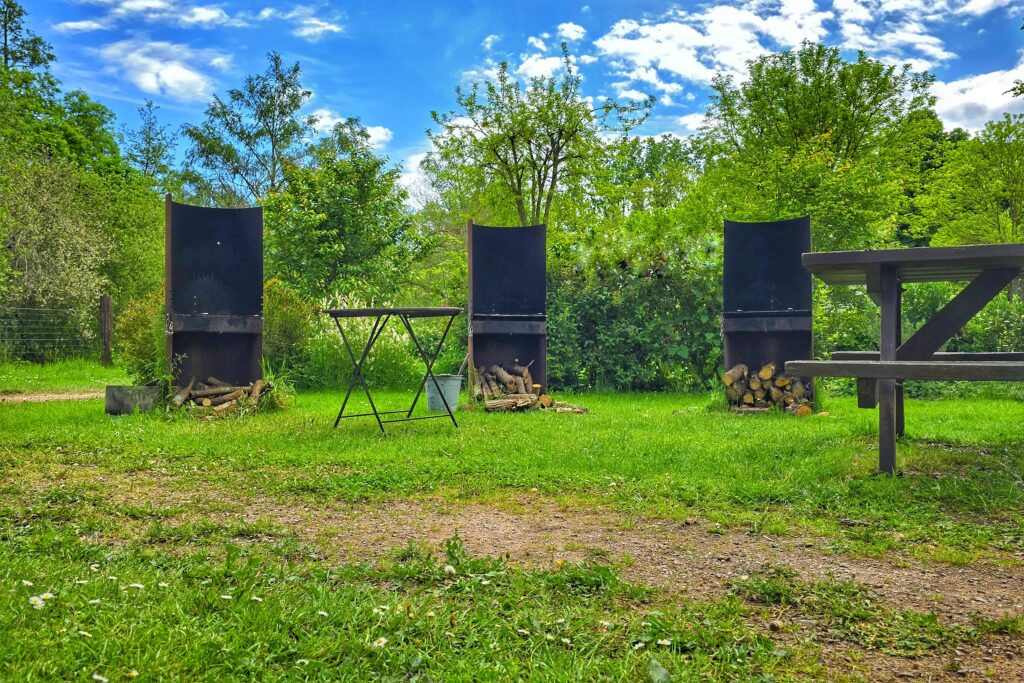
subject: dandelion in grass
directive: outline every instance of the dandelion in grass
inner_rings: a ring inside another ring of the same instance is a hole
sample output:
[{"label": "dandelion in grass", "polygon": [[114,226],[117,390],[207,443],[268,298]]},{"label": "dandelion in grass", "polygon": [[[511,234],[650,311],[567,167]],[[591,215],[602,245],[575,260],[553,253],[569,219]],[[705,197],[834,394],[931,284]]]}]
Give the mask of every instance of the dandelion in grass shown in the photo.
[{"label": "dandelion in grass", "polygon": [[634,650],[640,650],[644,648],[646,644],[642,641],[640,641],[636,643],[632,646],[633,651]]},{"label": "dandelion in grass", "polygon": [[384,647],[388,642],[387,638],[383,637],[379,637],[370,645],[375,649],[380,649]]},{"label": "dandelion in grass", "polygon": [[660,639],[656,642],[660,646],[671,646],[672,644],[672,640],[670,639]]},{"label": "dandelion in grass", "polygon": [[29,599],[30,604],[37,610],[42,609],[46,606],[45,600],[40,596],[31,596]]},{"label": "dandelion in grass", "polygon": [[46,592],[38,596],[44,600],[51,600],[55,598],[56,597],[53,593],[49,592]]},{"label": "dandelion in grass", "polygon": [[562,637],[561,640],[562,644],[566,646],[571,648],[573,645],[572,641],[568,638],[567,638]]},{"label": "dandelion in grass", "polygon": [[554,635],[550,634],[551,633],[546,633],[545,636],[546,640],[550,641],[554,641],[555,638]]},{"label": "dandelion in grass", "polygon": [[518,634],[525,637],[529,636],[531,633],[528,629],[520,628],[516,630]]},{"label": "dandelion in grass", "polygon": [[29,587],[34,585],[32,581],[24,579],[21,579],[21,584],[26,587]]},{"label": "dandelion in grass", "polygon": [[426,617],[431,617],[431,618],[435,616],[435,612],[431,610],[429,612],[428,610],[425,614]]},{"label": "dandelion in grass", "polygon": [[91,633],[87,631],[82,630],[78,630],[78,635],[79,635],[86,638],[91,638],[93,637]]},{"label": "dandelion in grass", "polygon": [[157,584],[159,588],[166,588],[170,585],[167,583],[162,581]]},{"label": "dandelion in grass", "polygon": [[561,559],[556,560],[556,564],[559,568],[563,567],[566,563],[566,561],[567,560],[559,558]]},{"label": "dandelion in grass", "polygon": [[125,673],[126,678],[132,679],[136,678],[140,675],[138,671],[134,670],[131,670]]},{"label": "dandelion in grass", "polygon": [[109,679],[106,677],[98,673],[92,674],[92,679],[100,683],[109,683]]},{"label": "dandelion in grass", "polygon": [[456,570],[451,564],[446,564],[443,569],[445,575],[456,575]]},{"label": "dandelion in grass", "polygon": [[378,606],[373,608],[373,615],[382,615],[388,612],[389,608],[386,606]]}]

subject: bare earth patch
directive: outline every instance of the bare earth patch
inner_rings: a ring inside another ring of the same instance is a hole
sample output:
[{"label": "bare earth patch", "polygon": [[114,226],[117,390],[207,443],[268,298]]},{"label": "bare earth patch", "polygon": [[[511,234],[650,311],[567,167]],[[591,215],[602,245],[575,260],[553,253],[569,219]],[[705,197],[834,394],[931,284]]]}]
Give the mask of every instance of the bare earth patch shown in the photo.
[{"label": "bare earth patch", "polygon": [[15,394],[0,394],[0,403],[31,403],[55,401],[76,400],[87,400],[101,398],[105,397],[103,392],[80,392],[76,393],[37,393]]},{"label": "bare earth patch", "polygon": [[[665,590],[670,595],[699,600],[718,600],[727,592],[729,582],[765,565],[787,566],[797,571],[802,579],[852,579],[866,586],[887,607],[935,613],[942,623],[970,625],[975,615],[991,619],[1024,613],[1024,569],[981,563],[959,566],[923,562],[906,554],[873,560],[825,552],[826,538],[775,537],[731,532],[710,533],[706,525],[627,516],[608,508],[568,506],[545,496],[523,495],[499,502],[447,501],[436,497],[361,505],[254,497],[243,501],[215,488],[149,472],[112,476],[84,467],[67,467],[53,480],[33,482],[44,489],[64,483],[99,482],[113,502],[169,507],[184,505],[199,512],[187,516],[219,522],[270,522],[321,548],[333,561],[372,560],[413,540],[434,547],[457,532],[473,555],[504,556],[525,567],[551,567],[559,560],[601,559],[617,564],[624,579]],[[805,636],[816,633],[823,644],[823,660],[831,670],[867,680],[1024,680],[1024,642],[1018,637],[991,636],[982,644],[912,660],[865,651],[843,642],[831,643],[825,630],[807,618],[784,626]]]}]

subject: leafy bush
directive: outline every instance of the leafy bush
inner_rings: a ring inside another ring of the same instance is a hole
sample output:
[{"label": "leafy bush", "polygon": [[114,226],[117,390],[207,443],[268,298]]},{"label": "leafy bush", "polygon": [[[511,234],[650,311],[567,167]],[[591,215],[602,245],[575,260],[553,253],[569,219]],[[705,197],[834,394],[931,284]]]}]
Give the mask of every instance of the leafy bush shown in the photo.
[{"label": "leafy bush", "polygon": [[549,280],[549,384],[564,387],[608,387],[620,390],[685,389],[707,386],[717,374],[721,356],[720,322],[721,300],[721,254],[716,241],[707,238],[685,248],[649,255],[639,250],[626,257],[609,254],[597,258],[594,269],[573,268],[553,272]]},{"label": "leafy bush", "polygon": [[268,280],[264,284],[263,309],[264,317],[263,354],[273,367],[288,367],[301,360],[314,330],[315,306],[277,278]]},{"label": "leafy bush", "polygon": [[165,350],[164,317],[164,296],[162,291],[155,291],[134,301],[116,318],[115,345],[118,361],[134,382],[142,384],[167,374]]}]

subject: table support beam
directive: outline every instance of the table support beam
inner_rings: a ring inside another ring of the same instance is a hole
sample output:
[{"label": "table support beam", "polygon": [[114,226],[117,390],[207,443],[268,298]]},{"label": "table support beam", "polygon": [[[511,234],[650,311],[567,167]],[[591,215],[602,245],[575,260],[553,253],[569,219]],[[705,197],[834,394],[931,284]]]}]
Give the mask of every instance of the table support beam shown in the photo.
[{"label": "table support beam", "polygon": [[[881,306],[880,360],[895,360],[899,342],[901,307],[901,285],[896,268],[884,266],[880,269],[878,287],[878,296]],[[897,400],[896,381],[892,379],[881,379],[877,382],[879,403],[879,470],[890,475],[895,473],[896,467],[895,459],[897,428],[897,415],[903,411],[897,411]]]}]

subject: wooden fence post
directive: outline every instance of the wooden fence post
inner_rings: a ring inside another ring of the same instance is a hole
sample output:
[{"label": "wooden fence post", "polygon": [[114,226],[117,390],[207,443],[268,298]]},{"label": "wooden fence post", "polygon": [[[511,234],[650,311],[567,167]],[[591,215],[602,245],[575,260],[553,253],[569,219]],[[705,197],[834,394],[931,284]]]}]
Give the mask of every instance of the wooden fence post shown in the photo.
[{"label": "wooden fence post", "polygon": [[112,298],[108,295],[101,295],[99,301],[100,328],[101,336],[101,362],[104,366],[108,366],[112,365],[113,312]]}]

